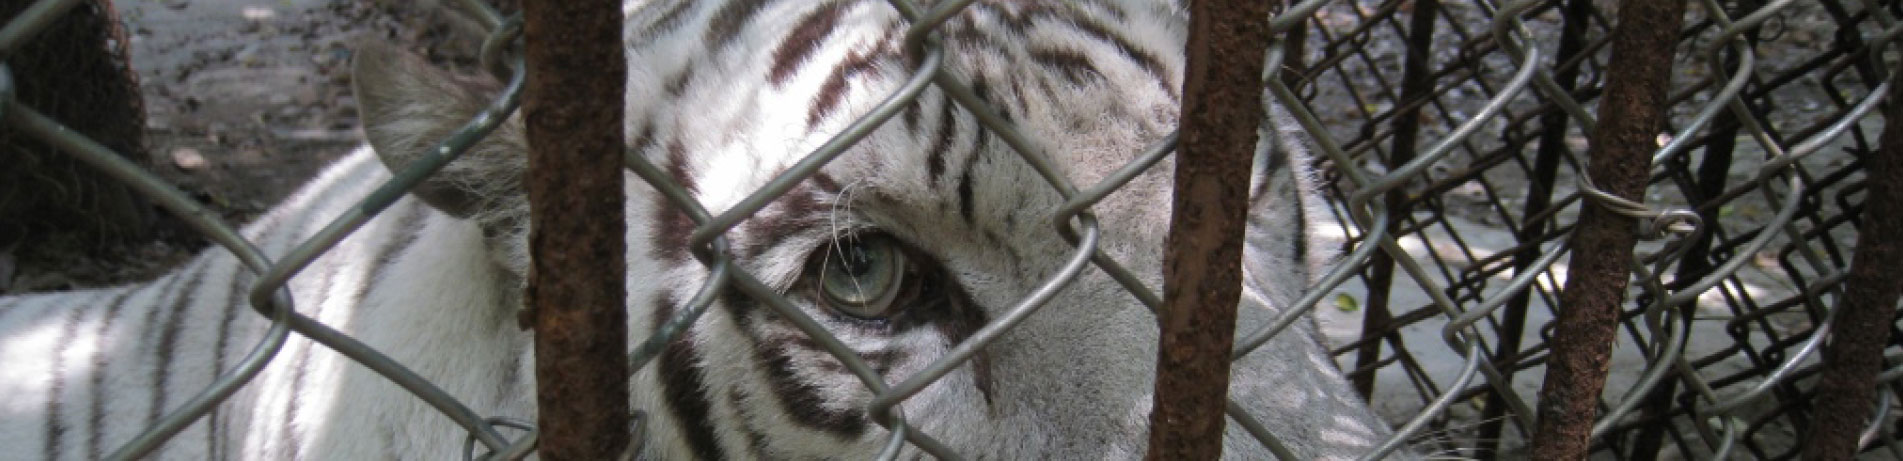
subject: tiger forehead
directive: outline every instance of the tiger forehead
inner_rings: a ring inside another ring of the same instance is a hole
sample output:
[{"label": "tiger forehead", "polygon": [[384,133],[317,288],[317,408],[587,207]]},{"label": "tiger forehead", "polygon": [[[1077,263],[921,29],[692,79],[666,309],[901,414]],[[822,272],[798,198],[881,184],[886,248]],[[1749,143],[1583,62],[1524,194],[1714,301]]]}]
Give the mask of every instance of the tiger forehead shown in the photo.
[{"label": "tiger forehead", "polygon": [[[800,1],[731,2],[717,7],[693,8],[691,2],[649,6],[631,22],[630,47],[673,99],[683,97],[689,86],[724,86],[759,76],[773,87],[782,89],[802,73],[824,74],[822,89],[794,88],[788,90],[813,94],[818,99],[834,98],[844,82],[905,58],[915,68],[919,57],[899,52],[910,25],[884,2],[867,0]],[[960,55],[976,53],[978,59],[966,64],[1002,60],[1041,67],[1075,83],[1090,78],[1107,81],[1087,51],[1110,51],[1120,60],[1127,59],[1157,81],[1173,81],[1168,60],[1174,50],[1147,50],[1143,44],[1160,42],[1145,35],[1172,28],[1169,11],[1125,12],[1126,5],[1108,1],[981,1],[968,5],[939,25],[935,35],[944,39],[949,67],[959,67]],[[656,33],[692,24],[702,24],[701,41],[685,44],[651,39]],[[643,56],[650,51],[673,56]]]},{"label": "tiger forehead", "polygon": [[[659,9],[654,24],[703,22],[695,52],[673,54],[636,50],[633,54],[666,59],[631,75],[631,87],[647,87],[658,100],[630,98],[641,110],[629,113],[635,150],[664,165],[713,209],[741,202],[741,194],[770,181],[883,102],[917,67],[903,50],[904,21],[882,1],[737,2],[700,8],[676,4]],[[981,101],[1016,130],[1039,141],[1057,173],[1084,185],[1093,182],[1162,136],[1175,121],[1176,53],[1144,46],[1180,42],[1146,35],[1175,34],[1158,10],[1135,15],[1116,2],[980,1],[972,4],[940,26],[946,66]],[[750,220],[744,231],[766,243],[816,227],[873,224],[912,235],[912,225],[969,235],[1013,235],[1028,222],[1043,222],[1059,202],[1054,190],[998,136],[936,87],[931,87],[808,181],[776,198]],[[653,43],[651,48],[670,49],[673,44]]]}]

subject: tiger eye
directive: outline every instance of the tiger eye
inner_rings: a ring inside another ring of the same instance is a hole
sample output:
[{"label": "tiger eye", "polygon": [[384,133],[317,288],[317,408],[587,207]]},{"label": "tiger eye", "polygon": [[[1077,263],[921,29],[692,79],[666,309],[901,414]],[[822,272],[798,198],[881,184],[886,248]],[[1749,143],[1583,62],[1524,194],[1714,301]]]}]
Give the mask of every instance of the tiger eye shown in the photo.
[{"label": "tiger eye", "polygon": [[891,314],[893,303],[905,282],[908,261],[902,248],[889,237],[873,236],[845,239],[828,249],[819,271],[818,290],[821,303],[833,311],[852,317],[871,319],[883,318]]}]

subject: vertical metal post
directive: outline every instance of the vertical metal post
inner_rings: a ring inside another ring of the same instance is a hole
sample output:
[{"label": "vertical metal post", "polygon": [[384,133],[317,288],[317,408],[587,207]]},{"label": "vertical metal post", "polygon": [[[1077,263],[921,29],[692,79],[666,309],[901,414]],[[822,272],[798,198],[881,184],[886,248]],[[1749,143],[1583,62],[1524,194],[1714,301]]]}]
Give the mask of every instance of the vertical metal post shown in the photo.
[{"label": "vertical metal post", "polygon": [[1190,2],[1191,11],[1181,119],[1181,144],[1176,154],[1171,231],[1166,240],[1164,296],[1155,393],[1147,460],[1220,458],[1237,304],[1242,284],[1241,265],[1252,159],[1258,139],[1257,128],[1267,118],[1262,106],[1263,68],[1269,36],[1270,2],[1239,0]]},{"label": "vertical metal post", "polygon": [[622,47],[620,2],[611,0],[574,1],[538,0],[523,3],[527,79],[523,107],[531,153],[527,185],[531,207],[531,268],[525,300],[533,311],[540,457],[552,460],[596,460],[621,458],[629,445],[630,420],[625,299],[625,230],[622,163],[625,62]]},{"label": "vertical metal post", "polygon": [[[1533,440],[1532,459],[1584,460],[1588,452],[1590,430],[1597,414],[1621,305],[1625,298],[1636,239],[1636,220],[1594,200],[1587,200],[1571,240],[1572,248],[1589,249],[1572,254],[1570,275],[1564,285],[1545,380],[1540,394],[1538,428]],[[1612,35],[1612,52],[1605,95],[1600,104],[1600,122],[1591,136],[1588,176],[1603,192],[1628,200],[1642,199],[1648,176],[1650,154],[1656,149],[1656,135],[1664,125],[1673,53],[1684,13],[1684,0],[1622,0],[1617,24]]]},{"label": "vertical metal post", "polygon": [[[1434,32],[1440,4],[1439,0],[1422,0],[1414,3],[1409,22],[1407,53],[1403,66],[1399,109],[1393,118],[1394,137],[1387,161],[1390,168],[1397,168],[1412,160],[1416,151],[1420,128],[1420,111],[1429,106],[1425,101],[1432,97],[1435,78],[1431,68]],[[1363,337],[1368,337],[1370,332],[1380,333],[1387,342],[1394,342],[1399,354],[1401,345],[1400,335],[1393,325],[1391,295],[1394,287],[1395,257],[1383,251],[1374,253],[1367,266],[1367,305],[1364,312]],[[1384,206],[1392,216],[1408,217],[1410,201],[1403,187],[1390,190],[1383,196]],[[1367,368],[1379,363],[1382,341],[1365,341],[1357,352],[1356,368]],[[1363,398],[1372,398],[1377,373],[1371,372],[1353,378],[1352,385]],[[1390,232],[1403,227],[1401,218],[1389,223]]]},{"label": "vertical metal post", "polygon": [[1812,409],[1814,417],[1803,453],[1807,460],[1852,459],[1857,453],[1857,439],[1871,414],[1876,390],[1875,378],[1882,366],[1882,350],[1888,342],[1903,284],[1903,183],[1903,126],[1903,90],[1898,90],[1898,75],[1903,75],[1903,65],[1891,71],[1889,97],[1879,149],[1864,157],[1866,194],[1853,258],[1845,280],[1834,329],[1823,350],[1824,369],[1816,387],[1817,397]]},{"label": "vertical metal post", "polygon": [[[1678,290],[1703,278],[1715,268],[1711,255],[1712,247],[1724,223],[1718,206],[1709,206],[1714,202],[1723,200],[1741,126],[1734,111],[1720,111],[1707,130],[1707,141],[1690,185],[1682,187],[1706,227],[1690,240],[1673,279],[1665,287],[1669,290]],[[1640,420],[1648,422],[1634,432],[1629,451],[1633,456],[1632,461],[1652,461],[1659,459],[1665,447],[1665,437],[1673,431],[1671,416],[1679,379],[1666,379],[1654,389],[1642,409]],[[1680,162],[1675,168],[1690,168],[1688,159],[1682,156],[1671,161]],[[1737,56],[1726,56],[1725,68],[1736,68]],[[1697,306],[1688,304],[1675,308],[1688,315]],[[1755,40],[1760,30],[1753,29],[1745,34]],[[1748,14],[1749,10],[1732,13],[1734,17]]]}]

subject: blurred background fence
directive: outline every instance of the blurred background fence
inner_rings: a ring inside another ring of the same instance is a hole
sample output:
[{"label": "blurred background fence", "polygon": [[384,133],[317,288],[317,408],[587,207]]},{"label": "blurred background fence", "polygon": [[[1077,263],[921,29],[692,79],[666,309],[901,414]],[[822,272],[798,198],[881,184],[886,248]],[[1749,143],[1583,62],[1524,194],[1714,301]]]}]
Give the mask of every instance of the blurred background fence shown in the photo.
[{"label": "blurred background fence", "polygon": [[[1458,396],[1430,423],[1432,439],[1455,456],[1520,458],[1534,428],[1529,423],[1550,351],[1554,313],[1569,257],[1553,258],[1577,221],[1589,125],[1608,75],[1609,40],[1616,3],[1580,0],[1518,1],[1331,1],[1294,32],[1281,79],[1323,127],[1325,164],[1347,248],[1359,248],[1368,230],[1352,224],[1353,198],[1365,198],[1392,215],[1392,247],[1349,258],[1355,277],[1331,291],[1316,312],[1357,388],[1391,421],[1412,417],[1444,393]],[[1620,407],[1623,415],[1601,422],[1593,453],[1608,459],[1706,458],[1732,439],[1733,453],[1766,459],[1790,459],[1800,451],[1818,366],[1814,332],[1838,303],[1865,191],[1863,159],[1874,153],[1882,122],[1873,109],[1896,58],[1881,52],[1895,30],[1896,1],[1772,1],[1690,1],[1674,59],[1667,115],[1643,199],[1653,212],[1670,212],[1638,246],[1640,264],[1625,300],[1600,417]],[[1502,385],[1485,375],[1461,382],[1462,354],[1440,338],[1447,328],[1476,334]],[[1865,447],[1895,458],[1892,395],[1883,395],[1878,421],[1867,429]],[[1530,290],[1513,294],[1509,282],[1532,273]],[[1656,381],[1641,382],[1641,371],[1659,371]],[[1894,393],[1896,372],[1880,379]],[[1903,353],[1892,339],[1887,356]],[[1398,171],[1413,161],[1420,170]]]}]

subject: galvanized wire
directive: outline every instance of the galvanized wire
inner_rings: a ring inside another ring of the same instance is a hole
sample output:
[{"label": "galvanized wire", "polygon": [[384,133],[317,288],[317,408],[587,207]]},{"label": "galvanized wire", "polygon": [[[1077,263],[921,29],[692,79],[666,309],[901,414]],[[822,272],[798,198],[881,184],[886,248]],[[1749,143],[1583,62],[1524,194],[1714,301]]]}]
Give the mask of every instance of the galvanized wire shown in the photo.
[{"label": "galvanized wire", "polygon": [[[1609,408],[1593,431],[1600,450],[1644,458],[1657,454],[1628,451],[1641,432],[1667,433],[1682,456],[1715,457],[1739,448],[1769,459],[1795,456],[1798,438],[1769,433],[1803,431],[1805,391],[1818,343],[1826,338],[1845,259],[1842,252],[1856,210],[1858,167],[1846,154],[1870,151],[1874,129],[1860,124],[1887,90],[1881,75],[1848,75],[1861,59],[1879,59],[1894,36],[1893,3],[1705,2],[1684,34],[1683,69],[1709,69],[1688,82],[1682,70],[1673,90],[1672,125],[1653,158],[1654,181],[1644,203],[1611,200],[1583,178],[1578,147],[1566,155],[1576,185],[1553,200],[1555,210],[1592,199],[1642,220],[1641,236],[1665,240],[1642,246],[1624,327],[1644,366],[1611,371],[1635,381],[1602,397]],[[1559,30],[1558,2],[1445,2],[1441,22],[1490,26],[1492,40],[1445,37],[1404,50],[1433,57],[1436,89],[1429,101],[1400,101],[1391,89],[1400,67],[1371,55],[1405,34],[1383,30],[1408,12],[1396,2],[1337,2],[1313,20],[1321,47],[1347,54],[1321,56],[1299,74],[1317,93],[1346,92],[1361,106],[1302,104],[1293,91],[1271,88],[1310,130],[1352,139],[1348,148],[1319,135],[1316,144],[1341,182],[1355,250],[1345,261],[1349,272],[1366,269],[1370,243],[1391,255],[1413,280],[1396,280],[1391,288],[1428,298],[1424,305],[1361,307],[1397,309],[1395,324],[1363,333],[1357,346],[1421,323],[1443,327],[1443,339],[1501,337],[1500,300],[1533,287],[1550,307],[1564,248],[1550,246],[1570,231],[1570,210],[1521,217],[1503,205],[1523,198],[1524,186],[1501,186],[1528,177],[1535,154],[1520,147],[1548,129],[1589,134],[1597,80],[1570,91],[1550,80],[1557,66],[1593,67],[1604,62],[1605,13],[1594,11],[1591,54],[1562,62],[1536,57]],[[1738,160],[1753,167],[1746,179],[1706,195],[1683,183],[1714,142],[1712,130],[1723,112],[1762,157]],[[1431,108],[1442,142],[1405,165],[1388,165],[1377,141],[1390,135],[1376,125],[1413,107]],[[1536,403],[1508,394],[1507,422],[1519,429],[1505,440],[1476,440],[1464,429],[1481,407],[1432,416],[1446,433],[1435,439],[1446,450],[1495,449],[1505,457],[1532,428],[1523,411]],[[1393,382],[1375,393],[1377,404],[1400,393],[1425,399],[1508,391],[1531,380],[1467,384],[1463,373],[1407,371],[1411,383]],[[1800,33],[1831,40],[1830,51],[1794,70],[1766,68],[1795,61],[1767,59],[1763,50]],[[1816,98],[1839,109],[1800,116],[1778,111],[1779,99],[1798,99],[1808,77],[1836,90]],[[1425,335],[1405,335],[1393,358],[1354,367],[1359,374],[1417,361]],[[1506,359],[1499,368],[1519,372],[1542,366],[1544,345],[1488,353]],[[1520,242],[1484,242],[1483,228],[1503,225],[1508,229],[1548,229]],[[1672,411],[1631,417],[1658,389],[1674,389]],[[1412,207],[1397,233],[1370,225],[1381,210]],[[1461,130],[1483,115],[1503,101],[1506,123],[1491,125],[1485,134]],[[1694,245],[1708,245],[1695,278],[1675,274]],[[1474,184],[1482,210],[1463,209],[1447,191]],[[1873,422],[1865,446],[1890,442],[1877,427],[1895,418],[1889,411]],[[1796,315],[1809,321],[1789,329],[1769,328],[1766,319]],[[1541,113],[1568,113],[1569,127],[1538,126]],[[1776,211],[1770,217],[1712,216],[1767,206]],[[1408,192],[1403,203],[1385,203],[1384,192],[1397,187]],[[1366,120],[1358,133],[1322,120]],[[1528,93],[1518,84],[1527,65],[1537,67]],[[1413,260],[1441,268],[1437,276],[1409,266]],[[1427,313],[1466,312],[1444,324]],[[1779,255],[1775,273],[1761,260],[1767,252]],[[1326,294],[1310,292],[1300,304],[1303,309]],[[1764,280],[1790,287],[1768,295]],[[1765,30],[1781,20],[1786,28],[1771,38]],[[1423,250],[1405,251],[1401,242],[1421,242]],[[1729,334],[1700,326],[1723,322]],[[1326,115],[1299,114],[1304,109],[1329,109]],[[1454,98],[1459,93],[1484,95],[1484,100]],[[1465,152],[1451,156],[1437,149],[1450,146]],[[1318,290],[1335,291],[1332,276]],[[1511,247],[1475,250],[1475,244]]]},{"label": "galvanized wire", "polygon": [[[1572,179],[1538,215],[1517,214],[1506,205],[1526,198],[1535,152],[1523,147],[1543,133],[1590,134],[1603,67],[1608,13],[1556,18],[1560,1],[1450,1],[1433,12],[1448,28],[1425,42],[1406,42],[1404,0],[1312,0],[1293,5],[1270,24],[1276,33],[1306,30],[1305,55],[1270,58],[1295,79],[1269,79],[1267,94],[1302,126],[1321,161],[1347,241],[1343,259],[1272,323],[1239,336],[1232,357],[1246,357],[1358,278],[1367,285],[1370,260],[1383,253],[1407,275],[1377,289],[1418,295],[1418,304],[1358,308],[1399,313],[1386,325],[1370,326],[1337,354],[1397,338],[1386,359],[1344,365],[1359,376],[1395,369],[1407,379],[1377,381],[1373,402],[1404,425],[1367,460],[1404,447],[1508,455],[1533,426],[1535,402],[1523,387],[1544,359],[1544,344],[1497,347],[1503,335],[1543,334],[1551,324],[1505,332],[1503,318],[1548,306],[1570,248],[1564,242],[1577,204],[1596,201],[1646,222],[1643,236],[1663,241],[1642,245],[1622,326],[1642,365],[1612,371],[1634,383],[1601,397],[1607,411],[1592,430],[1600,450],[1628,458],[1647,436],[1664,438],[1683,456],[1723,458],[1740,449],[1765,458],[1792,458],[1802,440],[1774,433],[1803,430],[1807,380],[1816,374],[1814,352],[1827,335],[1847,258],[1844,248],[1860,205],[1860,168],[1851,155],[1874,150],[1866,119],[1886,91],[1883,53],[1903,29],[1894,18],[1895,2],[1701,2],[1685,34],[1668,126],[1652,159],[1653,181],[1643,201],[1617,200],[1583,179],[1581,146],[1560,154]],[[944,460],[960,454],[907,422],[903,403],[1028,318],[1086,269],[1102,270],[1153,311],[1161,304],[1155,291],[1097,246],[1102,230],[1090,207],[1172,153],[1177,138],[1169,136],[1096,184],[1079,187],[1055,167],[1039,134],[1003,119],[947,69],[936,29],[972,1],[937,2],[927,11],[905,0],[887,2],[909,22],[904,49],[915,57],[909,80],[868,114],[727,210],[714,215],[662,170],[631,152],[624,163],[694,222],[689,249],[710,274],[682,310],[638,343],[628,360],[640,370],[730,289],[752,297],[790,322],[839,360],[873,395],[866,414],[891,432],[881,459],[894,459],[907,444]],[[932,364],[901,382],[888,383],[829,331],[733,261],[724,234],[822,168],[930,88],[936,87],[1018,154],[1065,202],[1049,222],[1072,247],[1062,268]],[[513,110],[524,71],[508,53],[519,24],[472,0],[458,2],[495,33],[484,41],[484,68],[512,82],[493,106],[280,261],[274,262],[182,194],[9,97],[0,97],[0,117],[9,127],[62,147],[172,210],[261,275],[249,300],[274,326],[243,363],[116,454],[115,458],[139,458],[229,396],[270,362],[291,332],[310,337],[400,384],[469,431],[468,454],[515,459],[534,450],[534,426],[519,420],[479,415],[367,346],[297,314],[282,289],[285,280],[506,119]],[[1903,440],[1888,428],[1903,372],[1903,349],[1891,347],[1876,416],[1862,435],[1863,446],[1896,449]],[[0,30],[0,56],[75,1],[71,0],[42,0]],[[1433,147],[1403,155],[1383,149],[1387,122],[1399,116],[1422,117]],[[1400,54],[1420,55],[1431,64],[1432,91],[1421,100],[1400,100]],[[1807,61],[1765,58],[1765,47],[1790,47],[1800,32],[1829,39],[1830,49]],[[1582,21],[1590,43],[1580,56],[1549,58],[1560,21]],[[1735,158],[1750,168],[1749,176],[1731,184],[1699,184],[1701,165]],[[1233,400],[1227,412],[1245,432],[1286,458],[1281,442]],[[1478,440],[1464,428],[1483,412],[1498,414],[1516,431],[1498,440]],[[1740,130],[1757,156],[1735,154],[1731,141]],[[1448,192],[1477,184],[1471,207]],[[1559,82],[1562,68],[1585,70],[1585,81]],[[1478,408],[1478,395],[1494,394],[1506,408]],[[1567,126],[1544,126],[1541,114],[1565,113]],[[1784,105],[1831,105],[1835,110],[1788,111]],[[1640,408],[1658,398],[1673,404],[1668,412]],[[1516,236],[1505,242],[1484,232],[1502,227]],[[1422,353],[1432,348],[1450,358],[1437,363]],[[11,92],[0,62],[0,96]],[[511,440],[495,427],[527,431]],[[1537,298],[1532,305],[1508,302],[1519,295]]]}]

